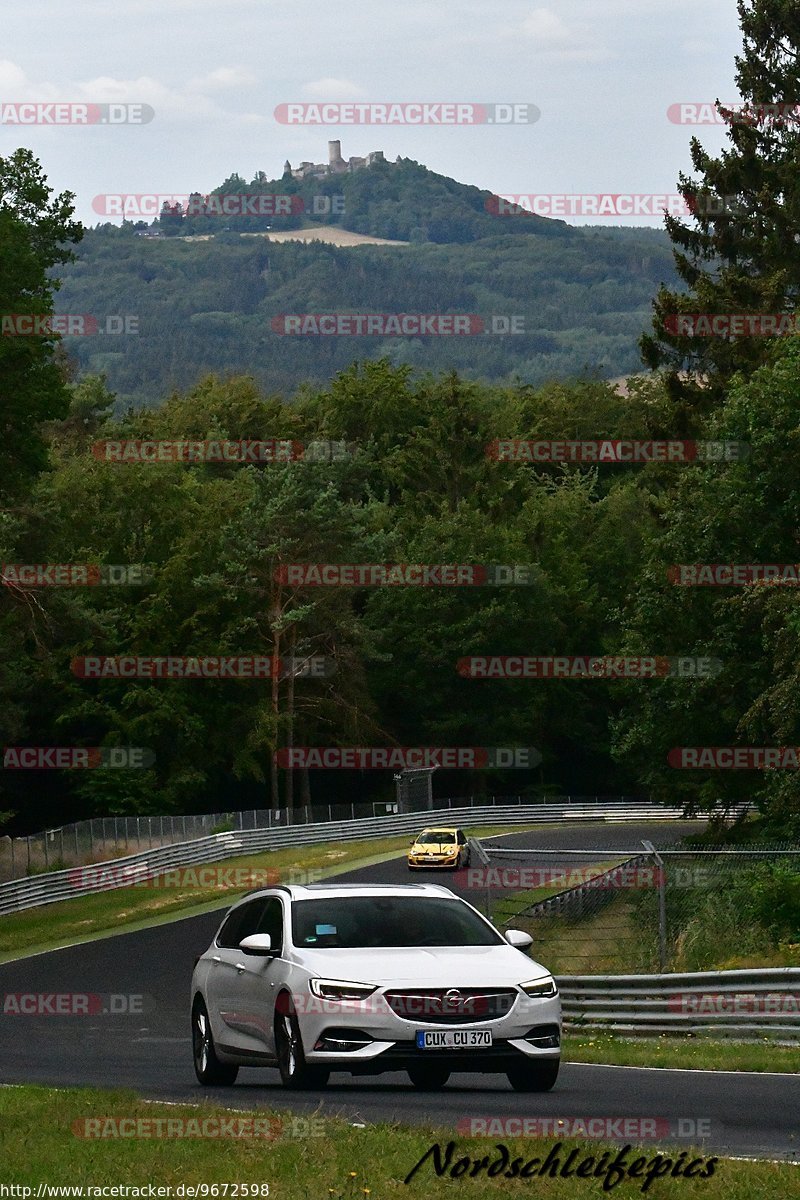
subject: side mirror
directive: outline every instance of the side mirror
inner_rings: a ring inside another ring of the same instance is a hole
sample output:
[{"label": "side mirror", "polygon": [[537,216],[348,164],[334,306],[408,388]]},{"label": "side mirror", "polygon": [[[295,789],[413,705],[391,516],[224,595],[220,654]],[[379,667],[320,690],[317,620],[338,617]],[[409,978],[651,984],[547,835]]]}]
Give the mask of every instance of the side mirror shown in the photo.
[{"label": "side mirror", "polygon": [[272,940],[270,935],[266,934],[254,934],[246,937],[240,941],[239,948],[243,953],[255,956],[269,956],[276,953],[272,948]]},{"label": "side mirror", "polygon": [[505,938],[510,945],[520,950],[524,950],[530,947],[533,943],[533,939],[530,934],[520,930],[512,929],[508,929],[505,933]]}]

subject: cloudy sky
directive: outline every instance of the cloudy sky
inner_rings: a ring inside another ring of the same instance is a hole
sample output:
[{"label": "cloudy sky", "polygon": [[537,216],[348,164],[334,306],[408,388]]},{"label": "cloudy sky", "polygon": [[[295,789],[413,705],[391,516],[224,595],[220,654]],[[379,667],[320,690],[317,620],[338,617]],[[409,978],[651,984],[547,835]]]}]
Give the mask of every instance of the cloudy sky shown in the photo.
[{"label": "cloudy sky", "polygon": [[[99,220],[92,198],[109,193],[177,194],[210,191],[235,170],[249,180],[258,169],[279,177],[285,160],[325,160],[328,138],[340,138],[345,157],[381,148],[389,158],[410,157],[445,175],[504,194],[674,194],[678,171],[689,168],[688,141],[695,132],[711,151],[725,144],[719,127],[675,124],[666,115],[672,104],[736,100],[733,60],[741,41],[732,0],[561,0],[549,7],[532,0],[411,0],[389,7],[384,0],[306,0],[302,4],[264,0],[37,0],[37,4],[5,4],[0,45],[0,156],[22,145],[34,150],[54,188],[76,193],[78,217],[91,224]],[[280,124],[273,114],[280,103],[346,101],[534,103],[542,114],[534,124],[446,126],[333,126]],[[55,102],[150,104],[156,115],[145,125],[10,125],[8,104]],[[659,224],[657,217],[633,223]]]}]

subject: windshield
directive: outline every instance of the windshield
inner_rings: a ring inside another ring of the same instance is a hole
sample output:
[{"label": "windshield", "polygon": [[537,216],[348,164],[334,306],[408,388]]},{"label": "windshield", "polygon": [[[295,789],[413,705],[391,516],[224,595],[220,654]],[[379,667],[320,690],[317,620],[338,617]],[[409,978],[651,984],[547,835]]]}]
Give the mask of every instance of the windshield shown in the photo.
[{"label": "windshield", "polygon": [[426,830],[421,833],[417,839],[418,844],[434,843],[436,844],[445,843],[454,843],[456,840],[456,832],[453,830]]},{"label": "windshield", "polygon": [[375,948],[437,946],[467,947],[506,944],[499,934],[459,899],[416,896],[351,896],[295,901],[292,907],[292,931],[294,944],[299,947],[330,948]]}]

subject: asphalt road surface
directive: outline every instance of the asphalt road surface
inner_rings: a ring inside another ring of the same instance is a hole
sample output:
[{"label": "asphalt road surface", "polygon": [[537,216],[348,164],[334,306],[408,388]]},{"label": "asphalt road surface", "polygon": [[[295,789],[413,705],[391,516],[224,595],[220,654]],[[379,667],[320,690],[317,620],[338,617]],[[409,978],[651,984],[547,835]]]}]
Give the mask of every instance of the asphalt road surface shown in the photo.
[{"label": "asphalt road surface", "polygon": [[[222,917],[221,910],[0,965],[0,993],[98,993],[105,996],[145,996],[144,1010],[130,1015],[62,1016],[4,1016],[0,1021],[0,1082],[131,1087],[148,1098],[197,1103],[211,1099],[238,1108],[266,1107],[303,1114],[339,1115],[354,1122],[390,1121],[436,1125],[459,1137],[459,1124],[471,1118],[652,1118],[663,1142],[703,1146],[707,1152],[793,1158],[800,1148],[800,1076],[651,1070],[564,1063],[556,1088],[546,1095],[514,1093],[503,1076],[454,1075],[443,1091],[426,1095],[412,1088],[404,1072],[357,1079],[338,1073],[323,1091],[292,1094],[282,1090],[277,1070],[243,1068],[234,1088],[202,1089],[194,1078],[188,1024],[189,985],[194,957],[206,949]],[[664,848],[695,825],[670,823],[591,824],[505,835],[493,840],[498,846],[639,851],[643,837]],[[403,858],[351,872],[338,878],[364,882],[404,882],[429,875],[410,875]],[[530,857],[528,865],[554,864],[558,856]],[[708,1136],[686,1136],[700,1127]]]}]

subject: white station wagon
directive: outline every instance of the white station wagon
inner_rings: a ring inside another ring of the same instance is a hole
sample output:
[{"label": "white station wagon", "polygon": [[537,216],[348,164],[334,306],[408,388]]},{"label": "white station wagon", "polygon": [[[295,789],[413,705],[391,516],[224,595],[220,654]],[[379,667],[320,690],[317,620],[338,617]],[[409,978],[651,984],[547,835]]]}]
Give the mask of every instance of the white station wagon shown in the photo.
[{"label": "white station wagon", "polygon": [[525,954],[533,939],[521,930],[507,930],[504,937],[476,909],[443,886],[431,884],[383,885],[327,884],[279,885],[246,896],[229,910],[208,950],[197,960],[190,989],[194,1067],[200,1083],[206,1085],[233,1085],[241,1066],[278,1068],[284,1085],[295,1089],[324,1087],[332,1070],[363,1076],[405,1070],[416,1087],[429,1091],[443,1086],[452,1072],[505,1073],[516,1091],[546,1091],[555,1084],[560,1064],[561,1001],[552,974]]}]

